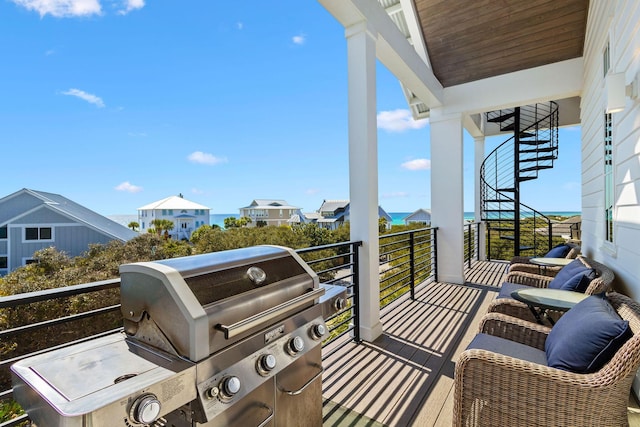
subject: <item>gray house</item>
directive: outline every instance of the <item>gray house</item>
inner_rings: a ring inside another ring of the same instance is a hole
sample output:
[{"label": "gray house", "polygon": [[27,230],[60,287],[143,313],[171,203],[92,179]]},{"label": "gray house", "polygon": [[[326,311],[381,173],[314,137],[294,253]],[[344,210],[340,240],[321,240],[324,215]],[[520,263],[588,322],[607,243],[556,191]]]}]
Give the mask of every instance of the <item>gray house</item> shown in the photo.
[{"label": "gray house", "polygon": [[412,223],[418,223],[428,225],[431,223],[431,211],[427,209],[420,208],[409,215],[403,218],[405,225],[408,225]]},{"label": "gray house", "polygon": [[33,253],[38,250],[53,246],[73,257],[80,255],[88,249],[90,243],[107,243],[113,240],[127,241],[139,234],[60,195],[27,189],[23,189],[0,199],[0,277],[17,268],[33,261]]}]

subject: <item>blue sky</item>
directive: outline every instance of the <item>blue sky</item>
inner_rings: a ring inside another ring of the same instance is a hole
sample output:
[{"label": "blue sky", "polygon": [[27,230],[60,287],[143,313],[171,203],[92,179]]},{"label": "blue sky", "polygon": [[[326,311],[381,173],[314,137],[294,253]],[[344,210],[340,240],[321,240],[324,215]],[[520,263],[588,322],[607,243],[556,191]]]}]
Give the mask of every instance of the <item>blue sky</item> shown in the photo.
[{"label": "blue sky", "polygon": [[[296,0],[227,2],[199,0],[185,2],[130,0],[0,0],[0,138],[4,162],[0,173],[0,198],[24,187],[61,194],[101,214],[135,214],[138,207],[180,192],[189,200],[208,206],[213,213],[235,213],[256,198],[284,199],[307,212],[317,210],[324,199],[348,199],[347,81],[346,46],[343,27],[317,2]],[[398,81],[382,66],[378,66],[379,202],[388,212],[409,212],[430,206],[430,158],[428,121],[413,122]],[[542,179],[523,187],[523,202],[544,211],[580,211],[580,128],[561,129],[558,167],[544,173]],[[465,211],[473,210],[473,139],[465,134]],[[487,140],[488,151],[498,140]]]}]

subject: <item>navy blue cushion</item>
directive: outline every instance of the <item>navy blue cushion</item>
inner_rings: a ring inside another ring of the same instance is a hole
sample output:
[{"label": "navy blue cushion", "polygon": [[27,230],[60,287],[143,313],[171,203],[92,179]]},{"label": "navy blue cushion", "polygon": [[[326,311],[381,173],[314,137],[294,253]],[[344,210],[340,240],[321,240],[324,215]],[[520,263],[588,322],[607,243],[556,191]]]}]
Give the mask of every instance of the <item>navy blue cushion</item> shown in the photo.
[{"label": "navy blue cushion", "polygon": [[545,350],[548,362],[548,366],[577,373],[592,373],[604,366],[619,349],[632,335],[628,321],[621,319],[603,294],[590,296],[577,304],[563,315],[551,330],[545,342]]},{"label": "navy blue cushion", "polygon": [[481,349],[527,361],[543,365],[547,365],[546,355],[544,351],[517,342],[486,334],[482,333],[476,335],[466,349]]},{"label": "navy blue cushion", "polygon": [[574,291],[583,293],[586,291],[592,280],[596,278],[597,274],[595,269],[587,269],[579,272],[573,276],[568,280],[562,284],[560,286],[558,289]]},{"label": "navy blue cushion", "polygon": [[571,247],[565,244],[560,244],[551,249],[544,257],[559,258],[564,258],[567,256],[571,249]]},{"label": "navy blue cushion", "polygon": [[590,273],[590,269],[585,266],[579,259],[575,259],[560,270],[549,284],[548,287],[552,289],[561,289],[563,285],[579,273]]},{"label": "navy blue cushion", "polygon": [[511,294],[515,291],[521,289],[525,288],[529,289],[533,287],[526,285],[507,282],[504,282],[501,287],[499,293],[496,298],[512,298]]}]

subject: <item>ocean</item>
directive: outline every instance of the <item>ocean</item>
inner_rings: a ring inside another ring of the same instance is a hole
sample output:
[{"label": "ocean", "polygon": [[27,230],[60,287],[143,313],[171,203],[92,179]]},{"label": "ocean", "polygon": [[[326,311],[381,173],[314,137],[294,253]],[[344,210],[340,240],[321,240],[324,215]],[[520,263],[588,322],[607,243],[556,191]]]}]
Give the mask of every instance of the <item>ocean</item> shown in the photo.
[{"label": "ocean", "polygon": [[[239,218],[239,214],[235,213],[231,213],[227,214],[210,214],[210,224],[224,227],[224,219],[230,217]],[[126,227],[131,221],[137,221],[137,215],[112,215],[108,217]],[[391,216],[393,225],[404,225],[404,218],[413,212],[389,212],[390,217]],[[554,212],[541,212],[546,215],[561,216],[569,217],[582,214],[580,212],[572,211],[558,211]],[[474,220],[474,212],[464,212],[464,220]]]}]

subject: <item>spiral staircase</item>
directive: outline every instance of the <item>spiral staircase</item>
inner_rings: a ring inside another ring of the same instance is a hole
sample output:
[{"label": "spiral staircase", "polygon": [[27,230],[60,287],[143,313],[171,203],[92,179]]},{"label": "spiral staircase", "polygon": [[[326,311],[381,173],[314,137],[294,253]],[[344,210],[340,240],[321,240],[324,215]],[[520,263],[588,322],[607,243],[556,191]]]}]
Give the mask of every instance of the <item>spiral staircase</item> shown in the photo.
[{"label": "spiral staircase", "polygon": [[552,228],[550,219],[541,213],[521,202],[520,184],[538,178],[541,170],[552,168],[558,155],[558,105],[554,102],[494,111],[487,113],[487,121],[498,125],[503,132],[513,131],[513,136],[494,149],[485,159],[481,167],[482,205],[482,219],[487,225],[487,254],[490,259],[508,259],[512,256],[525,255],[537,255],[547,252],[552,246]]}]

